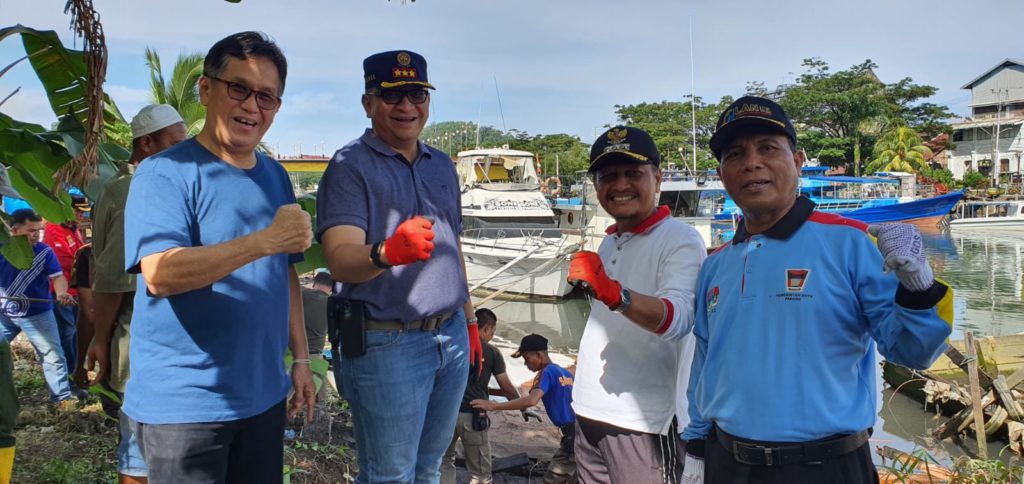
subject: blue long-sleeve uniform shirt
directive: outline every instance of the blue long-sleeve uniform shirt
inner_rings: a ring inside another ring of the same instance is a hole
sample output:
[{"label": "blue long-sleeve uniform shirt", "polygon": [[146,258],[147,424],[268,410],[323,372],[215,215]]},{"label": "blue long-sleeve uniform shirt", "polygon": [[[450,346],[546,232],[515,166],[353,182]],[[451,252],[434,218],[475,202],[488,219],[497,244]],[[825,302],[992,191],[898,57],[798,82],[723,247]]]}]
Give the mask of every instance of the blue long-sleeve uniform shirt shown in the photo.
[{"label": "blue long-sleeve uniform shirt", "polygon": [[939,281],[930,290],[915,294],[900,286],[894,274],[883,274],[883,260],[864,223],[814,211],[812,201],[800,197],[788,214],[763,234],[749,235],[742,224],[733,241],[709,256],[699,272],[694,333],[698,342],[688,389],[690,422],[682,439],[705,438],[713,424],[730,434],[754,440],[797,443],[872,427],[876,417],[875,348],[890,361],[914,368],[926,368],[942,353],[952,325],[937,312],[936,305],[947,304],[953,291]]}]

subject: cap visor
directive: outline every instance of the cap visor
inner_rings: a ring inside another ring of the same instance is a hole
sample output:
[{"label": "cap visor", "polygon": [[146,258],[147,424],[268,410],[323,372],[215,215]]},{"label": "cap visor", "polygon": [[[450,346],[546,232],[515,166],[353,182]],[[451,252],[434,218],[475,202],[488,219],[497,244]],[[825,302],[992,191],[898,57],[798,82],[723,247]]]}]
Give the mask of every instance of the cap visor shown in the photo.
[{"label": "cap visor", "polygon": [[523,351],[519,350],[517,350],[511,354],[511,357],[514,358],[518,358],[522,356]]},{"label": "cap visor", "polygon": [[402,81],[398,82],[381,82],[380,87],[387,89],[409,85],[417,85],[425,87],[431,89],[436,89],[433,85],[427,82],[415,81]]},{"label": "cap visor", "polygon": [[778,121],[771,119],[760,117],[751,116],[734,120],[714,133],[709,142],[709,146],[713,154],[718,157],[726,142],[755,126],[762,126],[775,129],[788,136],[785,125]]},{"label": "cap visor", "polygon": [[653,160],[642,155],[626,151],[612,151],[603,153],[592,161],[588,172],[592,173],[605,166],[616,163],[653,163]]}]

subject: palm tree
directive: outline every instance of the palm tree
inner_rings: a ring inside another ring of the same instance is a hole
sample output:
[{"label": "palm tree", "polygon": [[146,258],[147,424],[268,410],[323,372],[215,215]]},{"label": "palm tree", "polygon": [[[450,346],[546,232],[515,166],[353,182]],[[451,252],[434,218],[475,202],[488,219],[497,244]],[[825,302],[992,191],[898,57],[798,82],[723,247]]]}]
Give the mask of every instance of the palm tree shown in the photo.
[{"label": "palm tree", "polygon": [[873,159],[866,169],[867,172],[892,171],[918,172],[922,169],[927,167],[927,160],[933,156],[932,151],[924,144],[916,131],[906,126],[897,126],[887,132],[876,142],[873,152]]},{"label": "palm tree", "polygon": [[198,88],[198,80],[202,76],[204,57],[200,54],[180,54],[175,64],[169,85],[164,79],[159,55],[153,50],[147,47],[145,54],[147,66],[150,70],[151,80],[151,95],[153,102],[171,105],[180,113],[185,122],[189,137],[197,134],[203,127],[205,120],[206,108],[200,103]]}]

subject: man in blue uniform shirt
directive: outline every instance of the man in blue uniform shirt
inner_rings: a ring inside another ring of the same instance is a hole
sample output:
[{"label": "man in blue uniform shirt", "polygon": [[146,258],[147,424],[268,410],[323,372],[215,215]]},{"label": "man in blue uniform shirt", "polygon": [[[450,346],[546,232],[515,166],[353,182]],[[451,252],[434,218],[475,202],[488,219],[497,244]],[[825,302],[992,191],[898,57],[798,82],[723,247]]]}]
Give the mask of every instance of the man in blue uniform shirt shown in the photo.
[{"label": "man in blue uniform shirt", "polygon": [[[208,52],[199,84],[200,101],[207,107],[204,129],[196,136],[144,160],[132,178],[125,213],[125,261],[128,272],[139,273],[131,329],[131,372],[123,406],[148,467],[150,484],[190,482],[280,482],[283,457],[282,437],[286,418],[285,398],[293,387],[291,417],[304,407],[311,420],[315,396],[304,328],[300,286],[294,266],[313,240],[310,216],[297,205],[289,178],[280,164],[255,150],[279,109],[285,85],[287,63],[279,48],[264,33],[243,32],[221,39]],[[288,347],[294,356],[290,380],[283,362]]]},{"label": "man in blue uniform shirt", "polygon": [[767,99],[746,96],[734,102],[720,117],[709,146],[720,162],[718,170],[727,191],[745,214],[732,241],[708,256],[698,278],[695,329],[697,344],[688,392],[690,421],[682,437],[688,442],[684,479],[714,483],[844,482],[878,482],[867,439],[876,416],[875,350],[894,363],[925,369],[943,352],[950,329],[952,289],[934,278],[923,253],[920,235],[912,225],[890,224],[870,228],[860,222],[815,211],[813,202],[798,195],[798,175],[805,156],[795,149],[795,130],[780,106]]},{"label": "man in blue uniform shirt", "polygon": [[344,283],[340,297],[363,302],[365,309],[364,328],[352,327],[360,321],[341,321],[342,334],[360,337],[341,341],[342,388],[352,410],[359,465],[358,482],[438,482],[441,460],[454,432],[460,403],[468,378],[469,361],[481,369],[482,347],[467,286],[458,235],[462,232],[460,185],[450,157],[418,140],[429,114],[430,89],[425,58],[411,51],[391,51],[373,55],[363,60],[365,87],[362,104],[372,126],[359,138],[336,152],[319,185],[317,203],[318,233],[333,279]]}]

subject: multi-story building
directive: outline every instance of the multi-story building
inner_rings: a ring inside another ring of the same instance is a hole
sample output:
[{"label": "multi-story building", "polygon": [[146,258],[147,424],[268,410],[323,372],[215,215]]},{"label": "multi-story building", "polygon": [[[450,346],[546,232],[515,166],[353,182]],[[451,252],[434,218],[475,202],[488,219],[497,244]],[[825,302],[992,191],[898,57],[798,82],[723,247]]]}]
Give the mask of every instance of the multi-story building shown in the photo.
[{"label": "multi-story building", "polygon": [[962,87],[971,90],[971,116],[953,124],[952,142],[954,146],[948,160],[948,166],[956,179],[961,179],[969,171],[976,171],[994,180],[1003,179],[1009,176],[1020,178],[1023,168],[1024,138],[1021,127],[1024,122],[1024,59],[1006,59]]}]

